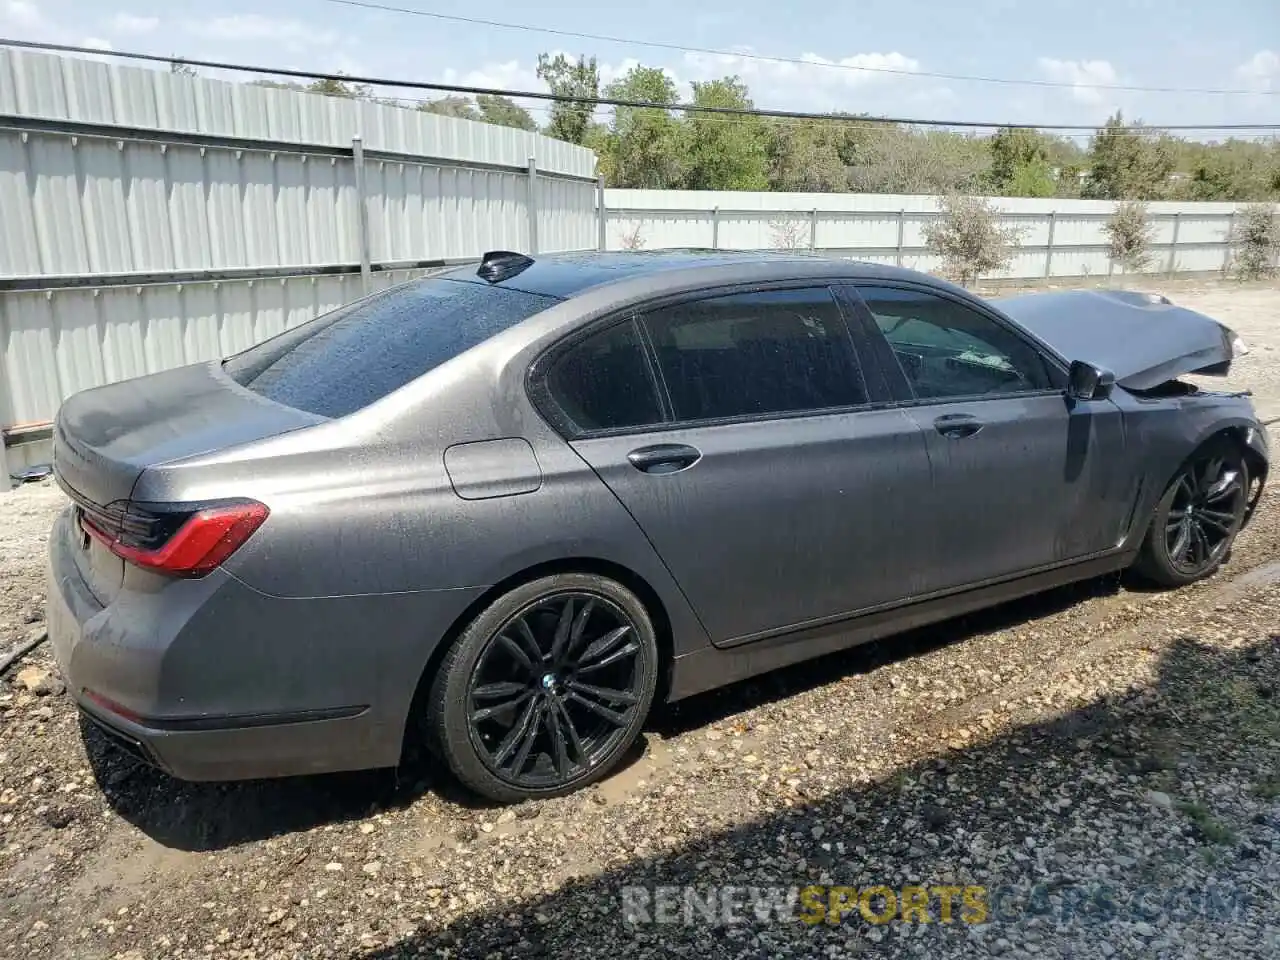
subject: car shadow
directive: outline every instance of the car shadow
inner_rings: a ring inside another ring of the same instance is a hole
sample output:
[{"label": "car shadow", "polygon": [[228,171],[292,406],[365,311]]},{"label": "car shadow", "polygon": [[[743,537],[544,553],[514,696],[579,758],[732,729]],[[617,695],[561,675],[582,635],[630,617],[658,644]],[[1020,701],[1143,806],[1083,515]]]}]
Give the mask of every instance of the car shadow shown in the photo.
[{"label": "car shadow", "polygon": [[[164,846],[190,851],[211,851],[329,824],[364,818],[377,811],[404,808],[428,791],[451,803],[477,810],[494,806],[458,785],[424,749],[412,748],[398,769],[224,783],[192,783],[177,780],[124,754],[93,725],[81,719],[81,731],[91,769],[110,806],[121,817]],[[646,724],[646,730],[664,739],[717,722],[735,714],[919,655],[978,634],[1009,627],[1058,612],[1089,598],[1114,594],[1119,588],[1119,578],[1111,576],[1074,584],[795,665],[672,704],[657,705]],[[619,778],[646,754],[643,737],[610,778]]]},{"label": "car shadow", "polygon": [[[353,960],[392,960],[431,956],[498,960],[564,956],[737,958],[773,956],[972,955],[1155,956],[1160,943],[1099,950],[1098,941],[1143,929],[1178,944],[1183,922],[1205,939],[1246,938],[1255,947],[1272,892],[1233,872],[1233,864],[1251,861],[1280,833],[1280,810],[1273,802],[1234,804],[1200,788],[1217,777],[1247,780],[1245,796],[1280,796],[1273,746],[1279,737],[1280,634],[1238,648],[1207,647],[1189,636],[1173,643],[1162,656],[1151,684],[1092,701],[1057,717],[1014,727],[990,740],[959,749],[944,745],[883,779],[784,804],[732,829],[709,832],[586,878],[569,880],[553,892],[474,911],[445,925],[421,918],[422,901],[409,897],[401,915],[389,910],[382,930],[416,926],[415,933],[383,934],[383,943],[347,955]],[[1116,850],[1087,839],[1100,809],[1136,834]],[[926,915],[901,916],[907,886],[927,888]],[[810,899],[775,900],[769,891],[801,890],[816,883],[820,893]],[[960,888],[981,887],[982,914],[962,907]],[[836,886],[849,915],[831,921],[832,886]],[[944,918],[938,890],[955,889],[953,911]],[[863,904],[858,891],[898,890],[894,908],[878,891]],[[1034,944],[1037,953],[1023,953],[1014,944]],[[1190,870],[1197,885],[1183,885]]]}]

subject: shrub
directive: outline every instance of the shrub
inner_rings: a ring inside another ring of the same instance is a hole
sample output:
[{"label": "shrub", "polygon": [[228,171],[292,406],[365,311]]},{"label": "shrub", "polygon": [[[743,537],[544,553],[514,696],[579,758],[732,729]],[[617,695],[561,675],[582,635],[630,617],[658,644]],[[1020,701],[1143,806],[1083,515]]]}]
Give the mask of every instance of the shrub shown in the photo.
[{"label": "shrub", "polygon": [[1235,272],[1239,279],[1258,279],[1275,274],[1274,258],[1275,252],[1280,245],[1280,226],[1273,205],[1266,203],[1255,203],[1243,208],[1237,215],[1234,241],[1238,248],[1234,257]]},{"label": "shrub", "polygon": [[1142,271],[1152,260],[1151,246],[1155,229],[1148,219],[1146,204],[1135,201],[1126,201],[1118,204],[1104,228],[1109,240],[1109,256],[1112,261],[1121,265],[1126,272],[1134,273]]},{"label": "shrub", "polygon": [[809,222],[784,218],[773,219],[769,223],[774,248],[788,250],[794,250],[807,249],[809,244]]},{"label": "shrub", "polygon": [[1022,232],[1019,228],[1001,226],[997,208],[986,198],[953,195],[939,199],[940,216],[922,228],[927,247],[941,257],[945,274],[966,287],[984,275],[1007,266],[1020,242]]}]

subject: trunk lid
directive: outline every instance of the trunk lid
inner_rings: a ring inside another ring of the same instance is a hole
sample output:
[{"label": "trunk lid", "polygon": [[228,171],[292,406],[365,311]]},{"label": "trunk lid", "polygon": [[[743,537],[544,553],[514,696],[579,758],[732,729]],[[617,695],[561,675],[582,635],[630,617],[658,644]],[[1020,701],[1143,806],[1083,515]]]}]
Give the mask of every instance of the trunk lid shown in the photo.
[{"label": "trunk lid", "polygon": [[79,392],[61,404],[53,428],[54,468],[57,481],[74,503],[75,517],[69,533],[78,539],[75,560],[90,590],[104,606],[118,594],[124,573],[124,562],[96,539],[82,534],[82,519],[115,536],[127,521],[125,511],[138,478],[149,467],[274,436],[322,422],[325,418],[275,403],[238,385],[222,371],[219,361],[187,366]]},{"label": "trunk lid", "polygon": [[1120,386],[1143,390],[1188,373],[1225,374],[1235,353],[1235,335],[1229,328],[1207,316],[1173,304],[1169,300],[1132,291],[1109,290],[1089,291],[1077,290],[992,299],[992,303],[1067,359],[1086,361],[1111,370]]}]

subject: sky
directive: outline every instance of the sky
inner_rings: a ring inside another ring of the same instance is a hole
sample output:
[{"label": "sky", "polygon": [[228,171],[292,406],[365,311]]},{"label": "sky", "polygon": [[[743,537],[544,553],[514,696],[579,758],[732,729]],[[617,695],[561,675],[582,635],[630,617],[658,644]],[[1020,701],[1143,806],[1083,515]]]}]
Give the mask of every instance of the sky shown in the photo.
[{"label": "sky", "polygon": [[[827,0],[653,0],[612,6],[586,0],[489,0],[484,4],[447,4],[440,0],[369,0],[381,4],[558,30],[627,38],[621,43],[440,20],[319,0],[0,0],[0,38],[40,40],[165,55],[511,89],[546,89],[534,74],[541,51],[597,56],[604,84],[637,63],[665,68],[687,99],[691,82],[737,74],[747,83],[757,106],[814,111],[836,110],[928,119],[1075,124],[1098,124],[1116,109],[1151,123],[1274,123],[1280,126],[1280,0],[854,0],[834,4]],[[926,74],[975,75],[1062,83],[1060,87],[978,82]],[[727,51],[717,54],[641,46],[642,41]],[[1100,89],[1098,85],[1179,88],[1173,92]],[[1189,87],[1242,91],[1229,94],[1185,92]],[[741,54],[790,58],[804,63],[752,59]],[[545,121],[547,106],[533,103],[535,120]]]}]

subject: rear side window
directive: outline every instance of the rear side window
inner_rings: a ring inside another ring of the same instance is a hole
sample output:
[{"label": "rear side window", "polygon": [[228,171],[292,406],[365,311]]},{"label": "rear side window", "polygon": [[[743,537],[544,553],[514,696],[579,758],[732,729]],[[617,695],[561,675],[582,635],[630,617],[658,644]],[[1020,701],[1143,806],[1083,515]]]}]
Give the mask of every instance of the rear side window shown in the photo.
[{"label": "rear side window", "polygon": [[844,407],[863,404],[867,399],[840,311],[829,288],[821,287],[736,294],[683,303],[648,313],[643,319],[654,346],[677,420],[699,420]]},{"label": "rear side window", "polygon": [[569,350],[552,365],[547,376],[547,389],[562,410],[577,427],[588,431],[644,426],[661,422],[663,418],[654,383],[634,321],[626,321],[590,336]]},{"label": "rear side window", "polygon": [[327,417],[343,417],[387,395],[434,368],[521,321],[557,303],[556,299],[492,286],[432,278],[401,285],[347,305],[298,326],[226,360],[223,369],[241,385],[276,402]]}]

